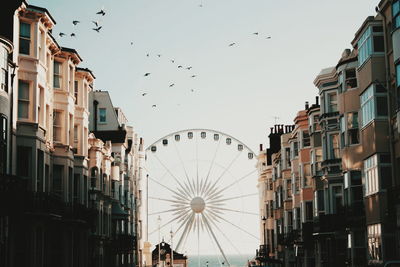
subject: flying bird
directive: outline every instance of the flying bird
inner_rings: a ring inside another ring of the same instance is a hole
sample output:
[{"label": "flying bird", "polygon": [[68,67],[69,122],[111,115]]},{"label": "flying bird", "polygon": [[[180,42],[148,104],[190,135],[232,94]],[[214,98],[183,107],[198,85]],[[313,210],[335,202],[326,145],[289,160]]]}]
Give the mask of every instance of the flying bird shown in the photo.
[{"label": "flying bird", "polygon": [[193,78],[194,78],[197,76],[195,75],[190,76]]},{"label": "flying bird", "polygon": [[144,76],[146,76],[146,77],[150,75],[152,73],[145,73]]},{"label": "flying bird", "polygon": [[71,22],[75,25],[76,25],[81,22],[79,21],[75,20]]},{"label": "flying bird", "polygon": [[260,34],[257,32],[252,33],[255,35],[256,35]]},{"label": "flying bird", "polygon": [[92,21],[92,23],[94,23],[97,28],[99,26],[98,21]]},{"label": "flying bird", "polygon": [[236,43],[232,43],[228,45],[231,47],[235,45],[236,45]]},{"label": "flying bird", "polygon": [[271,39],[271,36],[267,36],[269,37],[266,37],[266,39]]},{"label": "flying bird", "polygon": [[180,65],[179,64],[178,68],[182,68],[184,66]]},{"label": "flying bird", "polygon": [[147,95],[147,93],[142,93],[142,97],[143,96]]},{"label": "flying bird", "polygon": [[172,87],[176,84],[172,83],[174,84],[170,84],[169,87]]},{"label": "flying bird", "polygon": [[100,27],[94,28],[92,29],[95,31],[99,33],[99,32],[102,27],[101,25]]},{"label": "flying bird", "polygon": [[75,33],[71,33],[70,36],[72,37],[76,37],[76,34]]},{"label": "flying bird", "polygon": [[194,89],[191,89],[191,92],[194,92]]},{"label": "flying bird", "polygon": [[173,63],[175,63],[175,60],[173,59],[170,61]]},{"label": "flying bird", "polygon": [[133,42],[130,42],[131,45],[133,45]]},{"label": "flying bird", "polygon": [[104,9],[101,9],[100,11],[95,14],[98,14],[104,16],[106,14]]},{"label": "flying bird", "polygon": [[191,66],[186,68],[187,70],[191,70],[193,68]]},{"label": "flying bird", "polygon": [[161,54],[156,55],[160,58],[161,56]]},{"label": "flying bird", "polygon": [[149,53],[147,53],[146,56],[149,57]]},{"label": "flying bird", "polygon": [[59,35],[61,37],[65,36],[66,34],[62,32],[60,32]]},{"label": "flying bird", "polygon": [[158,107],[156,105],[152,105],[153,108]]}]

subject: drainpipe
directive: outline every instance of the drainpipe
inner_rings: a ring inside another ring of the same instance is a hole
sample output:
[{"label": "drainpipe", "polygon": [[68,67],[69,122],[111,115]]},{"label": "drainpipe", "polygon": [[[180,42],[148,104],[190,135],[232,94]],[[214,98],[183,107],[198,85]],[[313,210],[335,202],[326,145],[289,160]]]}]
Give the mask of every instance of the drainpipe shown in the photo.
[{"label": "drainpipe", "polygon": [[9,174],[13,174],[13,139],[14,135],[13,130],[13,111],[14,105],[13,101],[14,97],[14,87],[15,71],[18,67],[16,63],[12,62],[12,65],[13,71],[10,77],[11,77],[10,86],[11,84],[10,93],[10,112],[9,131]]},{"label": "drainpipe", "polygon": [[97,107],[99,103],[97,100],[95,100],[93,101],[94,109],[94,131],[97,131],[97,124],[98,118],[97,120],[98,113],[98,109]]},{"label": "drainpipe", "polygon": [[392,181],[392,187],[396,187],[396,168],[394,151],[393,146],[394,140],[393,142],[392,123],[392,112],[391,99],[392,95],[390,83],[391,78],[390,77],[390,71],[388,51],[388,46],[387,25],[386,26],[387,19],[386,17],[383,13],[379,8],[380,7],[376,7],[376,11],[382,16],[383,20],[384,41],[385,51],[385,57],[386,79],[387,102],[388,110],[388,122],[389,144],[389,148],[391,159],[392,165],[391,169]]}]

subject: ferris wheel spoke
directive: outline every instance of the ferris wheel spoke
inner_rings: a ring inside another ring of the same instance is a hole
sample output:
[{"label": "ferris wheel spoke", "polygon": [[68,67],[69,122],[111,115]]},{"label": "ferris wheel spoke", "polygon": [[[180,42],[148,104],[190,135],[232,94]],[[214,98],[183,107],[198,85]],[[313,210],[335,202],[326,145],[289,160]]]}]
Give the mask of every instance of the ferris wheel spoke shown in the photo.
[{"label": "ferris wheel spoke", "polygon": [[[176,216],[170,220],[166,223],[161,226],[160,225],[160,230],[163,229],[163,228],[171,223],[176,220],[180,220],[178,219],[182,216]],[[149,233],[149,235],[151,235],[158,231],[159,230],[158,228]]]},{"label": "ferris wheel spoke", "polygon": [[[214,189],[215,187],[222,178],[229,170],[237,159],[238,159],[241,154],[241,152],[239,152],[235,158],[231,161],[227,168],[225,168],[223,172],[216,180],[211,187],[211,189]],[[207,192],[206,194],[208,194]]]},{"label": "ferris wheel spoke", "polygon": [[226,201],[239,199],[249,197],[258,195],[258,193],[253,193],[251,194],[241,195],[233,197],[222,199],[217,199],[209,201],[206,203],[212,204],[221,202],[225,202]]},{"label": "ferris wheel spoke", "polygon": [[[213,159],[212,160],[209,168],[208,171],[204,184],[207,184],[212,168],[213,168],[217,153],[219,150],[221,141],[221,137],[218,142],[218,144],[213,156]],[[204,194],[204,189],[206,188],[202,188],[201,186],[201,194]]]},{"label": "ferris wheel spoke", "polygon": [[[225,238],[231,245],[236,251],[240,256],[241,254],[240,252],[234,244],[229,238],[220,228],[216,222],[212,220],[209,220],[214,226]],[[206,217],[208,216],[206,215],[205,215]]]},{"label": "ferris wheel spoke", "polygon": [[252,234],[244,229],[229,221],[222,217],[221,216],[221,220],[222,220],[235,227],[243,232],[256,239],[257,240],[258,240],[260,239],[256,236]]},{"label": "ferris wheel spoke", "polygon": [[147,214],[150,216],[158,215],[160,214],[172,212],[176,211],[180,211],[184,209],[180,207],[176,208],[175,208],[167,210],[156,212]]},{"label": "ferris wheel spoke", "polygon": [[239,213],[252,215],[259,216],[259,214],[250,212],[237,210],[225,208],[220,207],[216,206],[210,205],[210,208],[217,210],[223,211],[227,211]]},{"label": "ferris wheel spoke", "polygon": [[[183,185],[180,182],[178,178],[177,179],[175,175],[173,175],[173,174],[165,164],[161,161],[157,155],[154,155],[155,157],[158,161],[170,175],[181,188],[181,189],[185,189]],[[186,194],[188,198],[189,197],[190,199],[190,196],[187,192]]]},{"label": "ferris wheel spoke", "polygon": [[[218,189],[218,193],[221,193],[238,183],[251,175],[258,170],[256,169],[252,171],[244,176],[243,176],[232,183],[223,188],[219,190]],[[209,198],[210,199],[212,196]]]},{"label": "ferris wheel spoke", "polygon": [[182,195],[176,191],[170,188],[169,187],[162,184],[156,180],[150,177],[149,178],[149,179],[161,186],[173,193],[177,196],[181,197],[181,198],[186,200],[189,201],[191,200],[185,195]]},{"label": "ferris wheel spoke", "polygon": [[[178,148],[176,144],[174,142],[174,146],[176,153],[177,154],[180,161],[182,167],[184,171],[186,179],[189,185],[190,185],[190,184],[190,180],[184,163],[181,156]],[[192,192],[192,194],[195,194],[194,188],[193,188],[190,186],[190,190],[188,190]]]},{"label": "ferris wheel spoke", "polygon": [[209,223],[207,218],[203,215],[202,216],[202,217],[206,226],[210,232],[213,238],[221,253],[227,264],[227,266],[230,266],[230,264],[222,248],[215,235],[213,230],[212,229],[211,225]]},{"label": "ferris wheel spoke", "polygon": [[193,222],[195,217],[195,213],[193,212],[189,218],[189,219],[186,223],[186,225],[180,238],[176,246],[176,250],[178,251],[181,245],[183,240],[184,240],[186,235],[188,234],[188,230],[190,226]]},{"label": "ferris wheel spoke", "polygon": [[179,204],[186,204],[189,202],[187,201],[172,200],[168,199],[160,198],[149,196],[148,198],[150,199],[163,201],[168,202]]}]

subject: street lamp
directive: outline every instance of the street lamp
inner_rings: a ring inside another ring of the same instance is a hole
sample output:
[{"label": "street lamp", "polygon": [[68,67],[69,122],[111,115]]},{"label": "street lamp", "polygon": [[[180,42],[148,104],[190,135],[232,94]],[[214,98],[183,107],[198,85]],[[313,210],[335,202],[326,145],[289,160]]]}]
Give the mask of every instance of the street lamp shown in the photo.
[{"label": "street lamp", "polygon": [[263,226],[264,243],[264,258],[263,256],[264,265],[266,266],[267,253],[266,240],[266,234],[265,230],[266,218],[265,216],[262,216]]},{"label": "street lamp", "polygon": [[171,240],[171,267],[174,267],[174,257],[173,242],[173,232],[171,228],[170,232]]},{"label": "street lamp", "polygon": [[160,238],[160,230],[161,222],[161,218],[159,215],[157,220],[158,224],[158,264],[157,266],[159,267],[160,266],[161,252],[160,243],[161,245]]}]

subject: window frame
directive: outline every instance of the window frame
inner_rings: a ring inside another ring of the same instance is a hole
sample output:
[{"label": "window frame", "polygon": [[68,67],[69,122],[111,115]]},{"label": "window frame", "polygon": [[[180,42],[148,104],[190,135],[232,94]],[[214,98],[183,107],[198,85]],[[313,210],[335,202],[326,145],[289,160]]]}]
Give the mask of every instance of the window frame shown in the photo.
[{"label": "window frame", "polygon": [[[22,80],[18,80],[18,105],[17,114],[18,120],[29,120],[30,118],[30,107],[31,89],[31,83],[30,81]],[[27,94],[28,98],[21,98],[21,94],[22,95],[20,90],[22,90],[21,85],[22,84],[28,85],[27,86]],[[21,116],[19,107],[23,104],[26,104],[27,106],[27,112],[26,116]]]},{"label": "window frame", "polygon": [[[19,48],[18,50],[19,54],[26,55],[28,56],[31,55],[31,51],[32,41],[31,42],[32,34],[32,26],[30,22],[24,21],[21,20],[19,24]],[[26,25],[28,25],[29,29],[29,36],[27,35],[22,35],[21,30],[23,24]],[[27,52],[22,48],[24,48],[26,43],[28,43],[29,44],[27,48],[28,49],[28,53],[24,53]],[[23,44],[25,45],[20,45]]]},{"label": "window frame", "polygon": [[[99,108],[99,115],[98,119],[99,121],[97,122],[102,123],[107,123],[107,109],[103,107]],[[104,112],[103,116],[102,113],[101,115],[102,111],[104,111]],[[104,120],[101,118],[104,117]]]},{"label": "window frame", "polygon": [[[360,99],[361,121],[361,129],[362,129],[369,125],[372,121],[377,120],[387,119],[387,115],[378,115],[378,104],[377,99],[383,97],[387,98],[387,92],[378,92],[376,84],[373,83],[365,90],[360,94]],[[373,107],[370,107],[371,110],[366,110],[363,108],[370,104]],[[365,121],[366,115],[368,115],[367,121]],[[373,113],[366,113],[372,111],[372,109]]]},{"label": "window frame", "polygon": [[[55,60],[53,62],[53,88],[57,89],[61,89],[62,87],[62,62]],[[58,69],[57,71],[59,72],[56,72],[56,65],[60,67]],[[58,81],[57,87],[56,85],[56,81]]]},{"label": "window frame", "polygon": [[[53,112],[53,142],[57,142],[60,143],[62,142],[62,138],[63,120],[63,115],[64,115],[62,110],[58,110],[54,109]],[[61,124],[56,124],[57,119],[58,121],[57,115],[58,113],[59,119],[59,123]],[[56,139],[56,137],[58,138],[56,129],[57,130],[59,131],[59,139]]]},{"label": "window frame", "polygon": [[[375,37],[379,36],[383,38],[384,34],[384,32],[375,32],[373,31],[373,27],[382,27],[382,25],[381,24],[373,23],[375,24],[370,24],[363,32],[357,43],[359,54],[358,59],[359,59],[358,63],[358,67],[360,67],[366,62],[374,55],[384,55],[385,51],[381,52],[375,52],[375,50],[374,37]],[[363,48],[368,47],[365,49]]]}]

